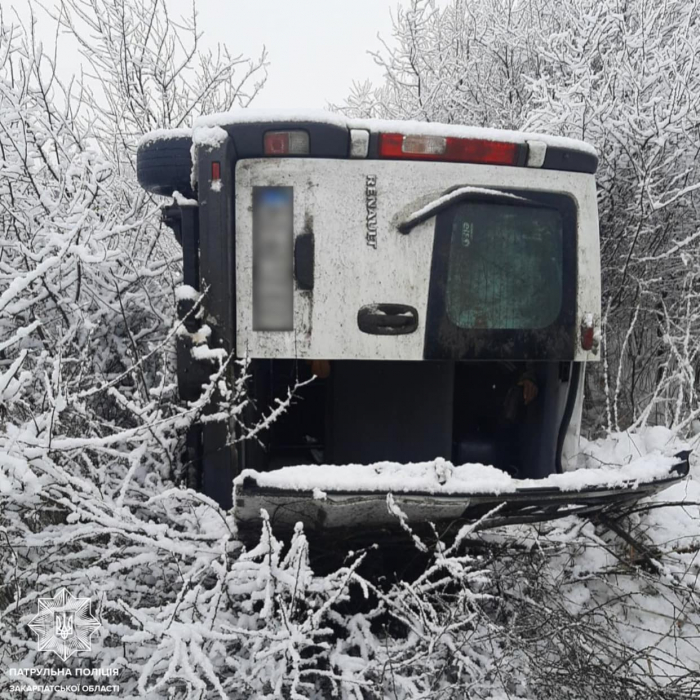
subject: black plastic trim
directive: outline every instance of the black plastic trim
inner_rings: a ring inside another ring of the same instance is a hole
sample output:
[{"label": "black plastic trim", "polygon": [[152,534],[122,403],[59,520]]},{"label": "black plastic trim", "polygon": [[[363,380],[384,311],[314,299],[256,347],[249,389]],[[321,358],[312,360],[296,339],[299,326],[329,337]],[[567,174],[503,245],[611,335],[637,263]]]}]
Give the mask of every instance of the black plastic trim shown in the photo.
[{"label": "black plastic trim", "polygon": [[590,153],[560,147],[550,146],[548,144],[542,169],[595,174],[597,169],[598,161],[598,157]]},{"label": "black plastic trim", "polygon": [[270,120],[265,121],[227,125],[223,127],[230,135],[235,145],[237,159],[264,157],[264,134],[268,131],[300,130],[308,132],[310,150],[308,154],[292,155],[285,155],[284,158],[310,157],[315,158],[348,158],[350,137],[347,127],[317,122],[294,122]]},{"label": "black plastic trim", "polygon": [[555,468],[557,473],[563,473],[563,468],[561,459],[564,441],[568,430],[578,394],[578,387],[580,379],[582,362],[572,362],[573,367],[569,377],[569,384],[565,408],[557,438],[556,452],[555,457]]},{"label": "black plastic trim", "polygon": [[401,335],[414,333],[418,326],[418,312],[414,307],[404,304],[380,303],[361,307],[357,316],[358,329],[362,332],[374,335]]},{"label": "black plastic trim", "polygon": [[315,253],[314,236],[312,232],[306,232],[297,236],[294,242],[294,275],[298,289],[308,291],[313,290],[314,282]]},{"label": "black plastic trim", "polygon": [[370,132],[367,160],[374,160],[379,159],[379,132]]}]

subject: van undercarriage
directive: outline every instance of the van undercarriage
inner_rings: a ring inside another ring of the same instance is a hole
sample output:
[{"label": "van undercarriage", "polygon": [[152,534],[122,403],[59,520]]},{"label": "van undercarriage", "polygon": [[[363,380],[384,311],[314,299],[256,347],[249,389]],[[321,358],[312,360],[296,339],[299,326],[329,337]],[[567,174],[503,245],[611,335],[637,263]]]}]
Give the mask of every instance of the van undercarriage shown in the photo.
[{"label": "van undercarriage", "polygon": [[[657,478],[641,483],[632,477],[571,489],[546,479],[562,472],[562,454],[581,368],[576,363],[430,362],[333,361],[323,368],[324,377],[305,383],[317,368],[310,362],[287,360],[256,360],[252,362],[251,403],[254,408],[253,422],[266,413],[297,381],[302,384],[289,411],[283,414],[259,441],[244,441],[241,456],[242,475],[237,480],[235,503],[239,537],[253,544],[259,535],[264,510],[276,534],[291,534],[297,522],[304,522],[307,531],[332,543],[356,547],[404,534],[406,524],[426,542],[453,537],[467,522],[481,530],[511,524],[545,521],[570,515],[603,518],[612,513],[619,517],[630,504],[659,491],[688,475],[688,453],[679,453],[670,469],[661,469]],[[486,464],[513,478],[504,486],[496,479],[490,492],[475,477],[472,492],[467,482],[460,492],[437,493],[431,490],[377,491],[365,484],[359,465],[402,465],[407,472],[416,463],[432,464],[437,471]],[[315,471],[318,486],[297,483],[292,489],[283,476],[275,482],[274,474],[293,471],[294,466]],[[529,375],[538,387],[536,398],[526,406],[520,379]]]},{"label": "van undercarriage", "polygon": [[[562,424],[573,370],[572,363],[532,363],[427,361],[399,362],[342,360],[326,362],[325,376],[312,379],[312,363],[304,360],[252,360],[249,393],[254,412],[263,417],[295,383],[303,384],[296,392],[292,408],[277,419],[258,442],[244,444],[241,467],[264,471],[298,464],[370,464],[381,461],[420,462],[442,457],[456,465],[471,463],[490,464],[519,478],[540,478],[560,471],[560,432],[569,426]],[[522,377],[528,375],[537,388],[537,397],[526,406],[523,395]]]}]

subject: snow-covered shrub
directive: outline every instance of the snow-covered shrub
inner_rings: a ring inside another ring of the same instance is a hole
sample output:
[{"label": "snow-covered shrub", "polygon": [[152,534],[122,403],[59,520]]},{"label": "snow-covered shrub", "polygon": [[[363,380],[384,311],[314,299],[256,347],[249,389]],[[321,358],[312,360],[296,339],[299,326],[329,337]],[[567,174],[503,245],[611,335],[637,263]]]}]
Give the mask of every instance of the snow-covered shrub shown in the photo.
[{"label": "snow-covered shrub", "polygon": [[700,3],[684,0],[657,3],[641,0],[625,3],[610,1],[573,4],[541,50],[541,73],[532,79],[531,106],[524,125],[588,139],[600,154],[599,182],[603,265],[606,292],[604,301],[607,425],[613,429],[648,420],[687,429],[698,408],[697,384],[698,358],[698,232],[695,220],[699,172],[697,164],[700,73],[697,57],[700,46]]},{"label": "snow-covered shrub", "polygon": [[[84,56],[95,72],[79,80],[63,74],[55,53],[46,51],[36,36],[36,24],[0,23],[0,548],[0,598],[3,615],[0,643],[4,660],[22,657],[9,638],[18,610],[24,610],[52,587],[45,575],[61,577],[78,591],[88,589],[92,567],[107,571],[108,549],[98,555],[95,542],[107,547],[120,522],[139,539],[164,533],[155,520],[164,519],[181,494],[165,495],[179,476],[179,447],[185,427],[201,413],[202,403],[184,407],[177,402],[174,368],[174,336],[179,330],[175,312],[175,291],[181,279],[181,254],[170,232],[159,222],[159,204],[139,189],[134,176],[134,145],[142,127],[187,123],[203,108],[247,104],[249,97],[231,82],[241,61],[225,52],[216,57],[198,52],[196,28],[172,22],[162,1],[127,3],[120,0],[61,2],[59,20],[77,42],[85,29],[94,45]],[[264,68],[264,59],[246,65],[245,76]],[[196,68],[202,61],[217,74],[206,77]],[[236,390],[226,398],[239,403],[243,398]],[[152,498],[157,502],[153,513],[145,506]],[[95,521],[108,528],[99,535]],[[169,504],[158,512],[160,498]],[[134,588],[149,584],[134,580]]]},{"label": "snow-covered shrub", "polygon": [[47,53],[36,37],[35,25],[3,24],[0,30],[0,299],[0,481],[4,492],[14,493],[18,484],[32,482],[44,456],[61,468],[70,464],[77,477],[82,471],[101,470],[107,482],[124,463],[127,469],[124,491],[135,474],[174,478],[175,445],[185,422],[197,414],[198,407],[177,408],[174,370],[175,289],[180,279],[180,251],[169,231],[159,223],[159,204],[137,186],[134,171],[135,142],[144,129],[189,123],[198,110],[246,103],[251,99],[244,89],[249,77],[264,67],[264,56],[257,62],[247,62],[237,88],[233,80],[242,61],[223,50],[216,56],[199,52],[196,26],[174,24],[161,0],[132,3],[121,0],[65,0],[56,11],[59,24],[82,49],[88,70],[81,81],[63,75],[56,54]]},{"label": "snow-covered shrub", "polygon": [[[118,669],[119,698],[227,698],[502,698],[694,698],[700,678],[700,593],[698,589],[700,538],[700,491],[695,480],[639,506],[621,525],[631,541],[621,540],[607,528],[576,518],[535,526],[514,526],[488,531],[465,527],[456,542],[434,544],[411,536],[352,554],[321,575],[315,571],[314,542],[309,543],[299,526],[290,542],[278,541],[264,518],[259,545],[246,552],[237,540],[232,517],[200,494],[167,486],[157,473],[130,475],[117,454],[109,468],[80,470],[38,450],[30,463],[38,477],[3,499],[3,565],[0,693],[11,686],[10,667],[61,668],[59,658],[39,652],[28,624],[39,597],[66,585],[75,594],[90,597],[102,628],[93,638],[92,651],[75,658],[70,666]],[[639,436],[620,434],[584,447],[591,463],[626,461],[674,440],[672,432],[658,428]],[[416,560],[411,577],[393,580],[391,563]],[[384,560],[382,567],[365,566],[374,556]]]}]

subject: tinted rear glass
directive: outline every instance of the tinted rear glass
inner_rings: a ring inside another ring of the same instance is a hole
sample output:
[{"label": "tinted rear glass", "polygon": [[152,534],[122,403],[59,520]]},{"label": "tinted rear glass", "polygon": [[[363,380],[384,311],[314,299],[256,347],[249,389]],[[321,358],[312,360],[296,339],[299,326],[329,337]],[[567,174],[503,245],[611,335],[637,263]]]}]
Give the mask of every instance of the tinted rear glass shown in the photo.
[{"label": "tinted rear glass", "polygon": [[453,324],[463,329],[543,329],[558,320],[562,304],[563,224],[559,211],[544,207],[472,202],[457,207],[452,227],[446,294],[447,315]]}]

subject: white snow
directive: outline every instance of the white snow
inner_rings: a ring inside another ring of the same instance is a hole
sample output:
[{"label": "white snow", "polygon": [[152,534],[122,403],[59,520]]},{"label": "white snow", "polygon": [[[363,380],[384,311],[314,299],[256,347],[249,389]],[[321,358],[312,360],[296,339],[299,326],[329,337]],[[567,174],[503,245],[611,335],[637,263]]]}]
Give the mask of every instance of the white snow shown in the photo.
[{"label": "white snow", "polygon": [[175,128],[169,129],[165,128],[161,128],[146,133],[140,138],[137,144],[138,147],[157,141],[164,141],[182,137],[190,137],[192,134],[192,129],[188,128]]},{"label": "white snow", "polygon": [[350,121],[343,115],[319,109],[238,109],[233,111],[201,116],[195,120],[195,127],[223,126],[240,123],[252,123],[264,121],[325,123],[342,127],[346,127]]},{"label": "white snow", "polygon": [[180,206],[198,206],[198,201],[194,199],[188,198],[181,194],[179,191],[175,190],[173,193],[173,198],[176,203]]},{"label": "white snow", "polygon": [[621,431],[591,442],[582,436],[581,440],[579,465],[586,469],[610,466],[616,467],[633,464],[636,460],[662,454],[667,455],[673,455],[682,450],[689,450],[692,446],[680,439],[669,429],[662,426],[652,426],[639,431]]},{"label": "white snow", "polygon": [[[191,153],[193,166],[191,181],[193,188],[196,184],[196,147],[213,148],[219,147],[228,136],[227,132],[215,123],[209,124],[203,124],[198,121],[194,128],[155,129],[145,134],[138,141],[138,147],[158,141],[165,141],[182,137],[190,137],[192,141]],[[183,197],[178,193],[174,193],[177,204],[195,206],[197,202]]]},{"label": "white snow", "polygon": [[192,342],[196,345],[201,345],[208,342],[208,340],[211,336],[212,333],[211,328],[208,324],[202,324],[200,328],[196,332],[190,335]]},{"label": "white snow", "polygon": [[292,110],[278,109],[274,110],[244,109],[199,117],[195,122],[195,129],[202,127],[222,126],[263,121],[325,123],[349,129],[363,129],[375,132],[398,133],[409,135],[435,135],[447,137],[481,139],[494,141],[524,144],[530,140],[539,141],[547,145],[572,149],[595,155],[597,151],[590,145],[581,141],[564,137],[515,131],[460,125],[404,120],[350,119],[340,114],[321,110]]},{"label": "white snow", "polygon": [[196,301],[199,296],[199,292],[192,287],[188,285],[182,284],[175,289],[175,296],[176,300],[187,300]]},{"label": "white snow", "polygon": [[244,470],[235,482],[240,484],[247,477],[252,477],[259,486],[299,491],[322,491],[326,493],[349,491],[407,493],[412,492],[439,495],[461,495],[490,493],[499,494],[545,487],[557,487],[564,491],[578,491],[595,486],[612,487],[660,479],[669,476],[669,468],[679,460],[654,449],[650,453],[623,464],[613,464],[552,475],[543,479],[517,479],[492,466],[480,464],[468,464],[456,466],[441,458],[427,462],[401,464],[390,462],[381,462],[370,465],[304,465],[287,467],[269,472],[258,472],[254,470]]},{"label": "white snow", "polygon": [[650,510],[646,517],[646,525],[655,542],[676,543],[684,548],[693,547],[700,547],[700,509],[697,504],[700,504],[700,482],[696,479],[689,479],[672,486],[654,498],[659,502],[674,503],[678,505]]},{"label": "white snow", "polygon": [[228,138],[228,134],[224,129],[219,126],[205,126],[196,124],[193,133],[193,143],[201,147],[217,148]]},{"label": "white snow", "polygon": [[226,359],[227,353],[225,349],[221,348],[211,348],[205,345],[196,345],[191,348],[191,353],[193,358],[199,360],[216,360],[223,361]]}]

